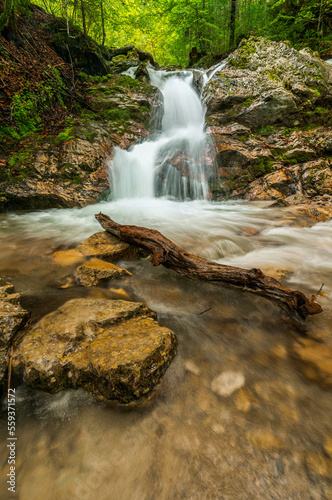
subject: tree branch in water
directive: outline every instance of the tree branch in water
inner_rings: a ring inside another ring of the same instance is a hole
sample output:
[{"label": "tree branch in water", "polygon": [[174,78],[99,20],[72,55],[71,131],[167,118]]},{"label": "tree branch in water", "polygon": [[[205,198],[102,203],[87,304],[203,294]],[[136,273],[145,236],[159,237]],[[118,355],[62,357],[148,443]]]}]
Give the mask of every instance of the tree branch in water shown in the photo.
[{"label": "tree branch in water", "polygon": [[321,313],[322,309],[319,304],[307,298],[302,292],[290,289],[284,286],[272,277],[267,276],[259,269],[254,268],[249,270],[217,263],[201,258],[187,252],[157,231],[139,226],[118,224],[106,215],[99,213],[95,217],[104,229],[124,241],[147,251],[152,254],[152,262],[154,266],[162,265],[189,279],[197,279],[210,282],[232,285],[240,288],[244,291],[255,293],[277,302],[292,312],[297,314],[304,319],[309,315]]}]

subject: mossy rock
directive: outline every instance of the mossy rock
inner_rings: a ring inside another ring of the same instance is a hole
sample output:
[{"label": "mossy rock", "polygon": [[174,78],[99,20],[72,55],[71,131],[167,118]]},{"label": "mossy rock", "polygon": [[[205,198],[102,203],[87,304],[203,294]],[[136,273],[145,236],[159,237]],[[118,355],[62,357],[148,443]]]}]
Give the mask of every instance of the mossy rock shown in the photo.
[{"label": "mossy rock", "polygon": [[52,37],[52,47],[63,60],[70,64],[73,64],[75,68],[80,70],[89,75],[107,75],[108,71],[106,63],[100,52],[98,45],[93,40],[88,37],[85,37],[80,31],[76,30],[68,35],[66,31],[56,31],[56,23],[54,23],[49,26],[50,31],[54,33]]}]

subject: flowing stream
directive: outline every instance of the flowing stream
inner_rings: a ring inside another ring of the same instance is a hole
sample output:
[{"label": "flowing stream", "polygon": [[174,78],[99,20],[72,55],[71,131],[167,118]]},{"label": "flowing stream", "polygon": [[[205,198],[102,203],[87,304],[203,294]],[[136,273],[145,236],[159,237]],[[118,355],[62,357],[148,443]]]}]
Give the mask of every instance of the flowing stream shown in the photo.
[{"label": "flowing stream", "polygon": [[[120,408],[94,402],[81,391],[66,391],[53,395],[17,386],[17,494],[6,491],[7,449],[2,450],[0,488],[2,498],[61,500],[180,500],[332,499],[332,468],[327,445],[332,438],[332,394],[304,378],[291,355],[294,336],[291,323],[282,320],[279,308],[265,299],[226,287],[187,281],[167,269],[153,267],[148,260],[120,262],[134,274],[130,278],[110,283],[108,288],[59,288],[71,270],[54,267],[51,253],[62,248],[69,248],[100,229],[93,215],[101,211],[121,223],[135,224],[157,229],[190,252],[220,262],[248,268],[257,267],[309,295],[317,293],[323,282],[325,295],[319,298],[325,313],[307,320],[308,330],[331,343],[332,222],[316,224],[289,209],[269,208],[265,202],[208,202],[206,176],[201,166],[205,148],[204,113],[189,72],[179,76],[153,72],[150,79],[164,94],[162,130],[158,136],[135,146],[129,151],[116,150],[110,171],[113,187],[111,200],[81,209],[53,210],[1,215],[0,276],[14,283],[34,321],[74,297],[98,296],[114,299],[127,295],[132,300],[142,301],[157,312],[159,322],[175,331],[179,343],[178,354],[148,402],[134,408]],[[244,387],[227,398],[215,394],[216,378],[225,371],[234,372],[245,379]],[[2,442],[6,442],[6,411],[4,401],[0,431]],[[186,165],[184,178],[173,160],[179,154]]]}]

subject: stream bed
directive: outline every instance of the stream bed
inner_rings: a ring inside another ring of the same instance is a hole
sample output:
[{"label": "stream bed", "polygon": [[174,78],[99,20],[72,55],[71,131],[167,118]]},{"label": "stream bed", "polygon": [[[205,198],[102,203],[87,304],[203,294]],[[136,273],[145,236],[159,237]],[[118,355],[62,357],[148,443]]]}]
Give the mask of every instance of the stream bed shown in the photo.
[{"label": "stream bed", "polygon": [[[307,380],[291,355],[291,346],[297,339],[292,322],[284,321],[280,308],[266,299],[233,288],[187,280],[162,267],[154,268],[148,259],[119,263],[133,273],[131,277],[109,283],[106,288],[60,287],[70,270],[56,267],[51,256],[54,251],[71,247],[101,229],[93,215],[101,211],[121,223],[135,224],[157,229],[190,252],[212,260],[248,268],[257,267],[279,279],[286,285],[310,295],[316,293],[324,282],[323,295],[318,298],[325,312],[306,321],[307,330],[331,346],[332,234],[332,222],[315,224],[311,220],[294,214],[291,209],[268,208],[266,202],[249,203],[242,202],[212,203],[205,201],[177,202],[164,199],[141,199],[135,198],[103,203],[81,209],[57,210],[1,215],[0,276],[13,283],[21,294],[23,307],[31,310],[33,322],[73,297],[98,296],[142,301],[157,312],[159,322],[173,330],[178,337],[178,354],[149,399],[136,407],[116,407],[95,402],[81,391],[66,391],[51,395],[22,386],[16,387],[17,441],[17,494],[7,492],[8,454],[4,447],[1,452],[1,498],[64,500],[181,500],[332,499],[332,393]],[[219,375],[227,371],[242,380],[242,387],[227,396],[221,394]],[[0,433],[2,443],[6,442],[6,408],[3,400]]]}]

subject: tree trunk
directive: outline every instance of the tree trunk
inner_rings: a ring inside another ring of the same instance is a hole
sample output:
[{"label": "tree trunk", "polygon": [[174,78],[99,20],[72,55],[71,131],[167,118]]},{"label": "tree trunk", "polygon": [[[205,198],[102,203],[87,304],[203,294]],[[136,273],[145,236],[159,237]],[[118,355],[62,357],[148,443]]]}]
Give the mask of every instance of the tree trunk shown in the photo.
[{"label": "tree trunk", "polygon": [[302,292],[289,289],[273,278],[263,274],[261,270],[255,268],[250,270],[219,264],[196,256],[187,252],[162,235],[158,231],[136,226],[118,224],[106,215],[99,213],[96,218],[105,230],[126,242],[139,247],[152,254],[152,262],[154,266],[162,265],[175,271],[179,274],[190,279],[197,279],[214,283],[227,284],[242,288],[245,291],[256,293],[277,302],[302,318],[322,312],[321,306],[306,297]]},{"label": "tree trunk", "polygon": [[230,31],[229,44],[229,48],[233,48],[234,47],[235,37],[236,14],[236,0],[230,0]]},{"label": "tree trunk", "polygon": [[84,0],[81,0],[81,8],[82,18],[83,28],[84,36],[87,36],[86,22],[85,11]]},{"label": "tree trunk", "polygon": [[106,37],[105,26],[104,11],[103,4],[103,0],[101,0],[100,6],[101,8],[101,13],[102,31],[103,36],[102,41],[102,45],[104,48]]},{"label": "tree trunk", "polygon": [[69,26],[68,9],[68,0],[65,0],[65,7],[66,21],[67,33],[69,36]]}]

